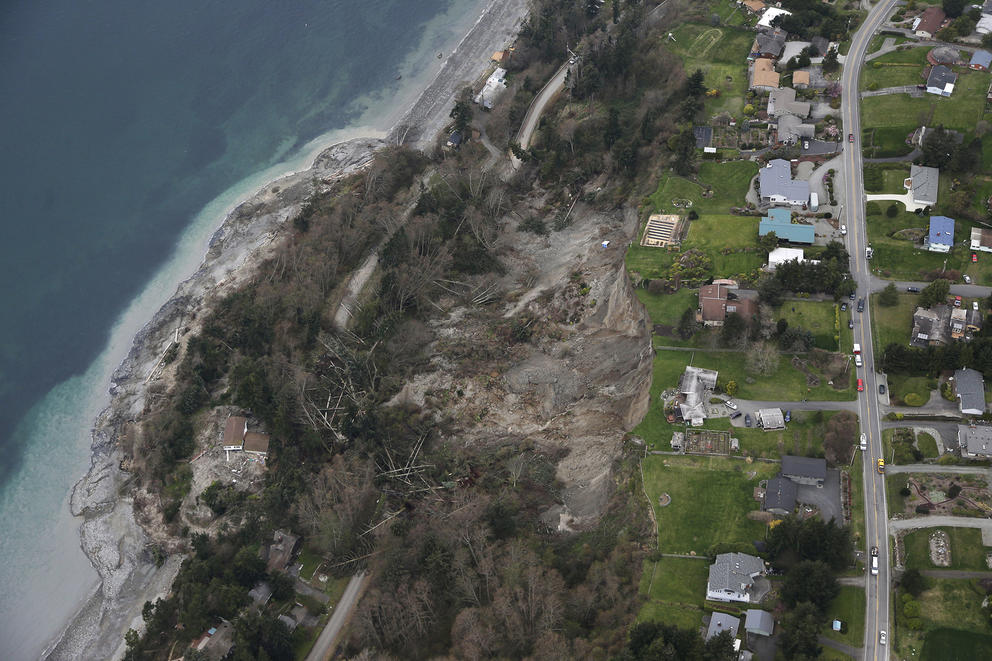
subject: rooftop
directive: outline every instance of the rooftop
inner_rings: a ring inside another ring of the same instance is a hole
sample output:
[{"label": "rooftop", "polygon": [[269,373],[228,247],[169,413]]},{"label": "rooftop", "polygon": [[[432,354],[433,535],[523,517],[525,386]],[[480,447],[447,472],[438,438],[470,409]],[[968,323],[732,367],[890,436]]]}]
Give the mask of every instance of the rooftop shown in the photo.
[{"label": "rooftop", "polygon": [[945,12],[939,7],[930,6],[921,14],[919,23],[915,28],[916,31],[923,31],[932,34],[938,30],[946,17]]},{"label": "rooftop", "polygon": [[771,232],[775,233],[777,238],[797,243],[813,244],[815,236],[814,226],[810,225],[791,223],[791,210],[781,208],[773,208],[768,210],[768,216],[762,218],[759,222],[759,235],[763,236]]},{"label": "rooftop", "polygon": [[954,220],[945,216],[931,216],[928,240],[931,245],[937,244],[944,245],[953,245],[954,241]]},{"label": "rooftop", "polygon": [[955,392],[960,401],[960,409],[965,410],[975,410],[984,411],[985,407],[984,381],[981,373],[973,369],[965,368],[954,371],[954,381]]},{"label": "rooftop", "polygon": [[914,165],[911,165],[909,185],[908,187],[912,192],[914,202],[925,204],[936,204],[938,195],[939,169],[932,167]]},{"label": "rooftop", "polygon": [[809,184],[805,181],[792,179],[790,162],[783,159],[773,159],[763,168],[759,172],[759,185],[762,198],[782,197],[790,203],[806,203],[809,198]]},{"label": "rooftop", "polygon": [[792,81],[794,85],[809,85],[811,82],[810,75],[809,71],[803,70],[797,70],[793,72]]},{"label": "rooftop", "polygon": [[730,590],[741,591],[751,584],[753,577],[765,571],[764,563],[760,558],[742,553],[724,553],[717,556],[709,571],[708,589],[713,590]]},{"label": "rooftop", "polygon": [[766,511],[774,509],[781,510],[787,512],[792,512],[795,508],[798,491],[798,487],[795,483],[780,474],[768,480],[762,508]]},{"label": "rooftop", "polygon": [[961,446],[967,449],[968,454],[988,457],[992,455],[992,427],[988,426],[964,425],[958,425],[958,439]]},{"label": "rooftop", "polygon": [[973,55],[969,63],[969,66],[977,65],[987,69],[992,65],[992,53],[984,50],[978,50]]},{"label": "rooftop", "polygon": [[745,629],[748,631],[754,631],[771,635],[774,629],[774,618],[769,612],[758,609],[747,609],[745,616]]},{"label": "rooftop", "polygon": [[753,68],[752,87],[766,87],[775,88],[779,87],[780,75],[774,68],[774,65],[770,59],[761,58],[755,61]]},{"label": "rooftop", "polygon": [[781,408],[768,408],[761,409],[756,413],[761,425],[765,429],[780,429],[785,427],[785,423],[783,414]]},{"label": "rooftop", "polygon": [[928,88],[933,88],[942,90],[948,94],[952,93],[958,76],[951,69],[943,65],[939,64],[932,67],[926,83]]},{"label": "rooftop", "polygon": [[227,419],[224,431],[223,444],[225,447],[242,446],[247,428],[247,421],[245,417],[239,416],[232,416]]},{"label": "rooftop", "polygon": [[707,631],[705,638],[707,640],[725,631],[730,631],[732,640],[737,637],[741,619],[722,612],[713,612]]},{"label": "rooftop", "polygon": [[784,476],[795,476],[819,479],[826,479],[826,464],[825,459],[819,458],[813,458],[785,455],[782,456],[781,471]]},{"label": "rooftop", "polygon": [[765,11],[761,18],[756,25],[760,28],[770,28],[774,19],[779,16],[784,15],[791,15],[791,12],[787,11],[787,10],[775,7],[768,7]]}]

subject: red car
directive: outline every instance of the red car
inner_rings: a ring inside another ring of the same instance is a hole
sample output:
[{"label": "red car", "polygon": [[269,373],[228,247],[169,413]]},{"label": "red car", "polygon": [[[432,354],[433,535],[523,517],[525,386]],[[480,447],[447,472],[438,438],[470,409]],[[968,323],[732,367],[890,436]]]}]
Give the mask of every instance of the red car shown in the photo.
[{"label": "red car", "polygon": [[859,378],[857,381],[857,390],[860,392],[864,391],[864,389],[863,380]]},{"label": "red car", "polygon": [[851,133],[848,135],[848,139],[849,143],[853,143],[854,142],[854,138],[853,133]]},{"label": "red car", "polygon": [[971,257],[971,261],[974,263],[978,261],[978,258],[976,253],[972,253]]}]

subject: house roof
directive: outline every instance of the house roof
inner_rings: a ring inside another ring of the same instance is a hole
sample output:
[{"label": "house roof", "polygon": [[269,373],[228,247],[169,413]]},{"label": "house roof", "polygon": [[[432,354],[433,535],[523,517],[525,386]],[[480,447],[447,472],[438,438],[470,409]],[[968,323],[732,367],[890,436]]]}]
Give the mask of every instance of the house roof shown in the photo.
[{"label": "house roof", "polygon": [[825,56],[829,47],[830,41],[824,37],[818,35],[811,38],[811,44],[815,49],[819,56]]},{"label": "house roof", "polygon": [[915,28],[916,31],[926,32],[932,34],[938,30],[945,19],[946,15],[942,8],[931,6],[926,9],[921,15],[919,24]]},{"label": "house roof", "polygon": [[973,227],[971,231],[971,243],[983,247],[992,247],[992,231],[976,227]]},{"label": "house roof", "polygon": [[795,260],[801,262],[805,261],[804,255],[804,251],[801,249],[782,247],[778,247],[771,251],[768,256],[768,265],[771,270],[776,266],[786,262]]},{"label": "house roof", "polygon": [[927,87],[937,88],[948,92],[952,92],[958,75],[945,65],[939,64],[932,67],[931,71],[927,79]]},{"label": "house roof", "polygon": [[250,431],[245,433],[244,440],[243,451],[250,452],[267,453],[268,451],[270,437],[269,434],[258,432]]},{"label": "house roof", "polygon": [[792,512],[795,508],[798,491],[798,487],[795,483],[779,474],[775,477],[769,479],[766,487],[763,504],[763,510],[768,511],[774,509],[781,510],[787,512]]},{"label": "house roof", "polygon": [[753,69],[752,83],[752,87],[769,87],[776,88],[779,86],[780,74],[774,69],[774,65],[770,60],[762,58],[755,61]]},{"label": "house roof", "polygon": [[803,122],[798,116],[790,114],[784,114],[779,119],[777,125],[777,138],[779,142],[794,144],[802,138],[813,138],[815,134],[815,125]]},{"label": "house roof", "polygon": [[939,179],[939,169],[932,167],[914,165],[911,166],[910,176],[911,182],[911,187],[914,202],[929,204],[935,204],[937,200]]},{"label": "house roof", "polygon": [[247,428],[247,421],[245,417],[239,416],[232,416],[227,419],[225,426],[223,441],[223,446],[242,446]]},{"label": "house roof", "polygon": [[946,341],[947,320],[949,320],[948,306],[939,303],[931,310],[920,308],[916,309],[913,316],[913,327],[910,344],[913,346],[924,347],[928,346],[932,343],[941,344]]},{"label": "house roof", "polygon": [[767,5],[761,0],[743,0],[742,4],[746,7],[751,11],[757,13],[763,10]]},{"label": "house roof", "polygon": [[718,284],[712,284],[700,287],[698,294],[699,300],[699,305],[703,321],[721,321],[725,319],[726,314],[726,310],[725,306],[729,291],[729,287]]},{"label": "house roof", "polygon": [[715,591],[720,590],[726,590],[743,591],[744,587],[751,584],[753,577],[764,572],[765,568],[762,559],[747,554],[739,553],[725,553],[718,555],[709,569],[708,589]]},{"label": "house roof", "polygon": [[756,38],[756,52],[760,54],[767,55],[776,58],[780,56],[786,42],[786,34],[777,30],[769,33],[759,33]]},{"label": "house roof", "polygon": [[965,368],[954,371],[955,387],[955,392],[960,401],[961,410],[969,409],[985,411],[984,381],[981,373],[973,369]]},{"label": "house roof", "polygon": [[759,236],[763,236],[773,231],[778,238],[792,242],[812,244],[815,238],[815,233],[813,225],[791,224],[791,213],[788,209],[774,208],[768,210],[768,216],[762,218],[759,222]]},{"label": "house roof", "polygon": [[791,179],[791,166],[788,161],[781,159],[772,159],[767,166],[759,171],[759,185],[762,197],[782,196],[787,200],[794,203],[806,203],[809,198],[809,182]]},{"label": "house roof", "polygon": [[809,71],[805,70],[797,70],[793,72],[792,81],[794,85],[809,85],[811,81]]},{"label": "house roof", "polygon": [[978,65],[987,69],[992,65],[992,53],[984,50],[978,50],[973,55],[969,63],[969,66]]},{"label": "house roof", "polygon": [[769,612],[758,609],[747,609],[745,616],[745,627],[746,631],[760,633],[764,635],[771,635],[774,630],[774,618]]},{"label": "house roof", "polygon": [[763,428],[773,429],[780,428],[784,428],[785,424],[783,413],[780,408],[768,408],[757,411],[757,416],[760,421]]},{"label": "house roof", "polygon": [[718,377],[718,371],[691,366],[687,366],[679,382],[679,391],[684,396],[685,402],[679,406],[684,420],[701,419],[706,418],[704,395],[706,390],[714,388]]},{"label": "house roof", "polygon": [[813,458],[783,455],[781,465],[781,473],[785,476],[794,476],[818,479],[826,479],[826,464],[825,459],[819,458]]},{"label": "house roof", "polygon": [[958,438],[960,445],[964,446],[971,455],[992,456],[992,427],[988,426],[962,425],[958,425]]},{"label": "house roof", "polygon": [[763,15],[757,24],[758,28],[763,27],[767,28],[771,27],[771,23],[773,19],[781,15],[791,15],[791,12],[787,11],[787,10],[775,7],[770,7],[765,10]]},{"label": "house roof", "polygon": [[786,114],[791,114],[800,117],[808,117],[810,110],[810,102],[796,101],[796,90],[789,87],[782,87],[769,92],[768,111],[769,115],[774,116],[778,116]]},{"label": "house roof", "polygon": [[954,220],[945,216],[931,216],[930,221],[930,226],[928,238],[930,244],[953,245],[954,241]]},{"label": "house roof", "polygon": [[707,640],[725,631],[730,631],[732,640],[737,637],[740,624],[740,619],[731,615],[717,611],[712,614],[705,638]]}]

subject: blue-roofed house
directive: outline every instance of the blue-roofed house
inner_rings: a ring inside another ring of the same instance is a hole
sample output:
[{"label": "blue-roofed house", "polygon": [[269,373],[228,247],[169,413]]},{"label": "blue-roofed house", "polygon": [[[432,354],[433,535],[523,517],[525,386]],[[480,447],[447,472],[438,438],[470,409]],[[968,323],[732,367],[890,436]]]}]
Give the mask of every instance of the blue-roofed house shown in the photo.
[{"label": "blue-roofed house", "polygon": [[988,71],[992,63],[992,53],[984,50],[978,50],[973,55],[968,65],[971,69],[983,71]]},{"label": "blue-roofed house", "polygon": [[792,214],[789,209],[779,208],[773,208],[768,210],[768,216],[762,218],[759,224],[759,236],[763,236],[773,231],[779,239],[794,243],[813,244],[815,236],[814,226],[804,224],[792,224],[791,219]]},{"label": "blue-roofed house", "polygon": [[808,182],[792,179],[791,172],[791,163],[783,159],[773,159],[763,168],[759,172],[759,185],[761,202],[765,204],[784,204],[792,206],[803,206],[809,203],[810,191]]},{"label": "blue-roofed house", "polygon": [[932,252],[948,253],[954,245],[954,220],[944,216],[931,216],[930,221],[930,227],[928,237],[928,250]]}]

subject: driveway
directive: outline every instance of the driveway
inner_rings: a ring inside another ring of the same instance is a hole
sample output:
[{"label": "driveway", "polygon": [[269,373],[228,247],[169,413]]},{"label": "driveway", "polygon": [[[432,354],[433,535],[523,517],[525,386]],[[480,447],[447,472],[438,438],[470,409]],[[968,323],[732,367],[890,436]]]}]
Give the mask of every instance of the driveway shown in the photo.
[{"label": "driveway", "polygon": [[890,519],[888,523],[889,533],[893,535],[900,530],[908,530],[932,527],[954,527],[977,528],[981,530],[984,546],[992,545],[992,519],[949,516],[923,516],[909,519]]},{"label": "driveway", "polygon": [[908,192],[900,195],[890,194],[867,194],[865,199],[869,202],[874,201],[892,201],[904,203],[907,212],[914,212],[925,208],[929,205],[915,203],[911,193]]},{"label": "driveway", "polygon": [[861,98],[898,94],[907,94],[913,97],[922,97],[926,92],[914,85],[891,87],[868,91],[860,91]]},{"label": "driveway", "polygon": [[339,636],[349,620],[353,609],[357,604],[364,590],[368,577],[367,573],[361,572],[351,578],[341,598],[335,606],[333,613],[310,652],[306,657],[306,661],[324,661],[330,658],[336,648]]},{"label": "driveway", "polygon": [[[956,284],[952,284],[950,293],[957,296],[961,296],[965,298],[985,298],[992,295],[992,287],[978,285]],[[904,291],[910,286],[922,289],[931,283],[925,282],[895,281],[885,280],[876,276],[872,276],[871,281],[871,291],[876,292],[880,291],[886,287],[890,282],[894,282],[898,290]]]},{"label": "driveway", "polygon": [[822,488],[811,485],[798,485],[797,501],[804,504],[812,505],[818,508],[824,521],[835,519],[838,523],[842,523],[840,492],[840,478],[838,469],[828,469],[825,482]]}]

